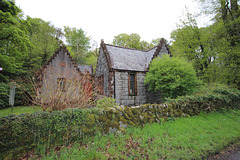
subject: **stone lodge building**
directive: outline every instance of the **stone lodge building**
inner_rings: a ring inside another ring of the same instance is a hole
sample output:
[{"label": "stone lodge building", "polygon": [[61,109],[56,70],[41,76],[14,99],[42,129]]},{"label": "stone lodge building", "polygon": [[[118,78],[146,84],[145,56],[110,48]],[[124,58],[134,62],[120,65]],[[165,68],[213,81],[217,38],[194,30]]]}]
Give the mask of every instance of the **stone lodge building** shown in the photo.
[{"label": "stone lodge building", "polygon": [[150,62],[156,57],[161,57],[162,54],[169,54],[171,57],[171,54],[164,39],[161,39],[158,45],[147,51],[145,51],[116,46],[108,44],[105,44],[103,40],[101,42],[97,64],[96,70],[95,77],[100,94],[110,97],[115,98],[117,103],[120,105],[127,105],[125,106],[138,105],[148,103],[159,103],[161,100],[155,96],[160,97],[160,95],[152,92],[147,91],[147,87],[144,85],[144,81],[145,75],[148,70]]}]

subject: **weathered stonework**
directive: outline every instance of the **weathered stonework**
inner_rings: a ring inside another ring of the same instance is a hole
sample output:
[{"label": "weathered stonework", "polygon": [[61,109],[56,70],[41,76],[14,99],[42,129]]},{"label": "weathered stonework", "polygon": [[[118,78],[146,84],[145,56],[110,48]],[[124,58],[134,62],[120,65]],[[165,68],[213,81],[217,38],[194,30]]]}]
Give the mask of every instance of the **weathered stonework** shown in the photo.
[{"label": "weathered stonework", "polygon": [[109,96],[109,70],[108,66],[107,59],[106,55],[103,53],[103,49],[101,48],[99,52],[99,55],[97,64],[98,68],[97,66],[95,74],[96,79],[96,81],[98,77],[102,75],[103,75],[104,81],[104,95]]},{"label": "weathered stonework", "polygon": [[129,106],[134,105],[138,105],[146,103],[146,89],[144,85],[144,81],[145,73],[139,72],[136,73],[137,79],[137,94],[136,96],[132,96],[128,94],[128,76],[129,72],[117,71],[115,71],[115,96],[116,102],[120,105],[124,105]]},{"label": "weathered stonework", "polygon": [[[39,90],[42,95],[42,97],[47,96],[44,98],[47,102],[48,100],[50,95],[53,95],[57,93],[56,89],[59,88],[59,79],[64,79],[64,88],[68,87],[65,83],[74,78],[76,79],[80,79],[81,75],[82,75],[78,67],[75,63],[70,54],[66,48],[67,47],[61,47],[50,59],[42,69],[38,71],[39,85]],[[76,92],[80,92],[78,91],[76,90]]]},{"label": "weathered stonework", "polygon": [[[147,51],[143,51],[134,49],[127,48],[111,45],[105,44],[102,39],[101,43],[95,76],[97,81],[98,79],[102,80],[102,74],[103,76],[103,83],[101,83],[101,88],[103,84],[104,95],[110,97],[115,98],[119,105],[134,106],[146,103],[156,103],[161,102],[160,94],[155,93],[147,91],[147,87],[144,84],[144,80],[147,70],[148,72],[150,62],[156,57],[160,57],[164,54],[172,55],[167,47],[166,43],[163,38],[159,44],[159,45]],[[131,86],[130,83],[130,75],[132,78],[133,72],[135,76],[133,81],[131,77]],[[134,94],[131,90],[135,89]],[[134,88],[130,89],[130,85],[132,88],[134,84]]]}]

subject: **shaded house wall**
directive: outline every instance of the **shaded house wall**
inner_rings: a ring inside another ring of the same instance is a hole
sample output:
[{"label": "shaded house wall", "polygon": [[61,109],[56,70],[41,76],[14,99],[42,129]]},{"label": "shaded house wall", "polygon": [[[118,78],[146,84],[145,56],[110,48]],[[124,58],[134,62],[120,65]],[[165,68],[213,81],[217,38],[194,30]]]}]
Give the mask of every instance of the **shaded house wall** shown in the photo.
[{"label": "shaded house wall", "polygon": [[[73,95],[80,94],[80,88],[79,86],[75,86],[77,81],[79,81],[84,74],[82,73],[87,73],[92,74],[92,68],[91,66],[81,65],[76,65],[75,62],[68,51],[65,46],[63,46],[58,49],[55,53],[38,73],[39,83],[39,88],[41,95],[45,95],[45,101],[48,101],[51,96],[54,96],[54,94],[72,94],[67,96],[68,97],[73,97]],[[65,92],[66,89],[68,89],[68,93]],[[73,88],[70,91],[69,88]]]},{"label": "shaded house wall", "polygon": [[154,103],[154,101],[159,102],[160,100],[159,95],[152,92],[147,92],[147,86],[144,85],[144,79],[150,63],[154,57],[161,57],[162,54],[170,54],[170,53],[163,39],[159,44],[159,45],[147,51],[144,51],[132,49],[106,44],[102,41],[100,49],[99,54],[95,77],[98,85],[102,91],[101,93],[106,96],[114,98],[119,105],[125,105],[129,106],[134,105],[138,105],[146,103]]}]

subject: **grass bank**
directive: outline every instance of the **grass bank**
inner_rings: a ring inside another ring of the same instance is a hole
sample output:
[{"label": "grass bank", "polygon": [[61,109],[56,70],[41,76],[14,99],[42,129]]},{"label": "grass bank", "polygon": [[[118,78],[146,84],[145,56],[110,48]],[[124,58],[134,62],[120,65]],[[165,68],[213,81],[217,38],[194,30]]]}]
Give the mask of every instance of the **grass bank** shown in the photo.
[{"label": "grass bank", "polygon": [[202,113],[198,116],[194,116],[189,118],[181,118],[174,121],[169,121],[163,124],[153,123],[155,124],[148,124],[143,128],[127,128],[125,134],[119,133],[113,133],[103,136],[100,134],[96,135],[92,140],[85,143],[76,143],[69,146],[58,146],[49,151],[42,149],[38,155],[35,152],[35,158],[38,156],[44,159],[105,159],[109,158],[126,159],[161,159],[165,158],[170,159],[200,159],[206,157],[211,153],[222,150],[227,145],[240,139],[240,110],[233,110],[222,113],[215,112],[210,114]]},{"label": "grass bank", "polygon": [[13,112],[12,113],[11,108],[7,108],[3,109],[0,110],[0,117],[2,117],[6,116],[10,114],[18,115],[24,113],[33,113],[37,111],[41,111],[42,109],[39,107],[23,106],[17,106],[13,108]]}]

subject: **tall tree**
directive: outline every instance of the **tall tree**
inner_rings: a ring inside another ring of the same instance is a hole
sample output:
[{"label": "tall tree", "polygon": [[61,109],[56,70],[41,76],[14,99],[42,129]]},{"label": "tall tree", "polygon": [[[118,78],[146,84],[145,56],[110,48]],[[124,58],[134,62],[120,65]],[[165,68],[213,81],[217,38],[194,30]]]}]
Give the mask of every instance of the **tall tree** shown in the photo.
[{"label": "tall tree", "polygon": [[179,25],[177,30],[173,31],[171,35],[172,40],[171,52],[176,56],[181,56],[186,58],[190,61],[192,61],[194,66],[197,71],[198,75],[207,82],[212,82],[217,81],[223,83],[240,86],[240,44],[239,42],[240,38],[238,35],[239,29],[237,29],[239,24],[239,17],[235,19],[237,16],[233,17],[234,13],[239,13],[239,7],[237,1],[219,0],[199,0],[203,6],[210,6],[206,8],[203,8],[203,12],[213,16],[213,23],[207,27],[199,28],[197,24],[195,19],[188,15],[187,20],[182,21],[182,25]]},{"label": "tall tree", "polygon": [[79,64],[85,64],[85,60],[84,59],[86,58],[88,51],[91,47],[90,46],[90,37],[86,36],[86,33],[80,28],[81,29],[72,28],[65,26],[64,27],[64,35],[69,46],[71,50],[71,53],[75,61]]},{"label": "tall tree", "polygon": [[39,18],[32,18],[28,16],[26,20],[29,23],[28,28],[29,32],[28,36],[33,46],[29,49],[28,56],[25,60],[25,66],[29,68],[38,68],[44,64],[53,54],[62,43],[61,39],[63,35],[61,29],[55,28],[50,22],[46,22],[43,20]]},{"label": "tall tree", "polygon": [[130,35],[123,33],[121,34],[120,34],[116,36],[114,36],[113,43],[112,41],[113,45],[115,45],[125,47],[137,49],[142,50],[146,50],[151,48],[152,46],[151,44],[145,41],[141,41],[141,38],[139,34],[135,33],[130,34]]},{"label": "tall tree", "polygon": [[205,45],[203,39],[203,35],[204,30],[198,27],[197,23],[192,14],[188,13],[187,16],[187,20],[184,21],[178,26],[179,28],[171,33],[171,38],[173,39],[173,43],[171,47],[171,49],[172,53],[176,56],[180,56],[185,58],[188,60],[193,62],[193,66],[194,66],[197,72],[198,76],[203,76],[208,67],[211,62],[211,56],[213,55],[209,55],[205,50]]},{"label": "tall tree", "polygon": [[1,0],[0,3],[0,58],[0,67],[4,69],[0,73],[0,81],[7,81],[9,77],[12,78],[24,72],[22,68],[24,58],[27,56],[26,53],[28,48],[31,44],[27,36],[27,32],[23,26],[25,22],[25,20],[21,19],[19,15],[22,11],[16,6],[14,1]]}]

